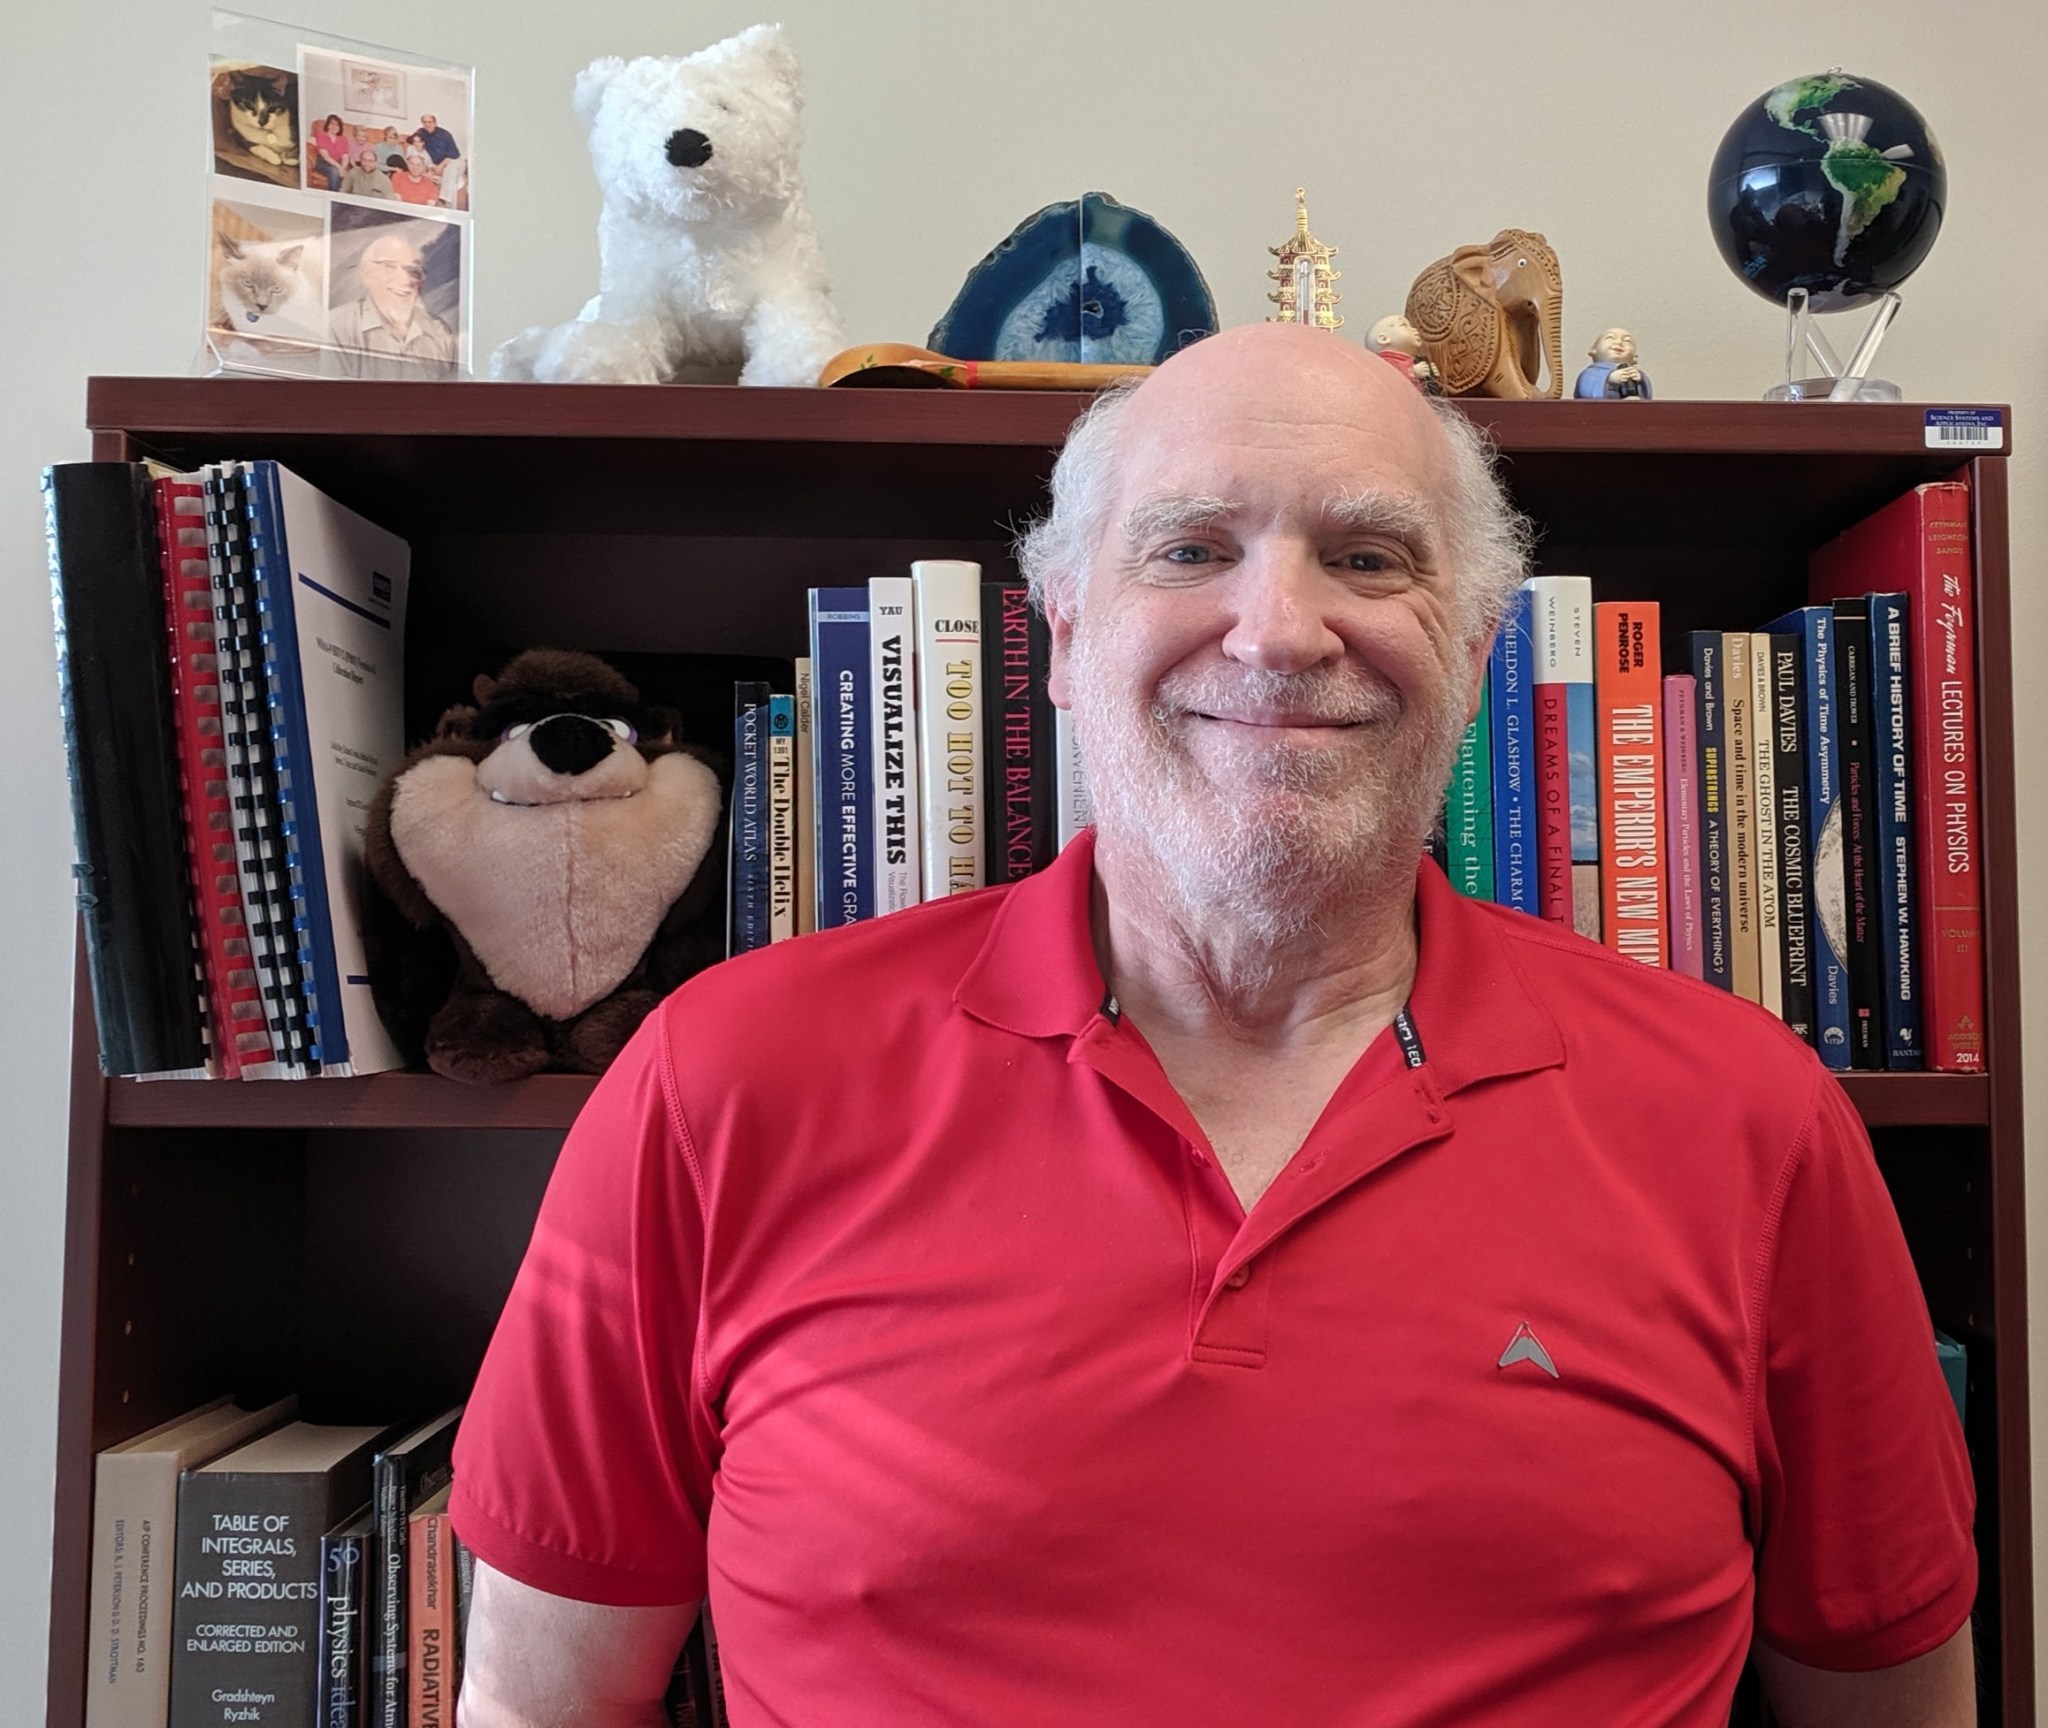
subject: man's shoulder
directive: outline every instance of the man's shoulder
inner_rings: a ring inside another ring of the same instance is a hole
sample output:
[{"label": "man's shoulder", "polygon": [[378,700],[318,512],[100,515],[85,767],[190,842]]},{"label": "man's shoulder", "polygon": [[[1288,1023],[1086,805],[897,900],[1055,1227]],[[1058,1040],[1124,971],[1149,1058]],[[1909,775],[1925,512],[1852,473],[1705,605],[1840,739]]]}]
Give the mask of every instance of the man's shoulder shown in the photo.
[{"label": "man's shoulder", "polygon": [[906,1021],[949,1010],[956,986],[981,949],[1010,888],[996,887],[929,902],[853,925],[818,931],[723,961],[684,983],[661,1006],[672,1036],[683,1033],[695,1042],[734,1028],[773,1026],[779,1034],[808,1036],[822,1030],[850,1040],[873,1040],[894,1035]]},{"label": "man's shoulder", "polygon": [[1487,902],[1466,902],[1472,916],[1484,920],[1499,939],[1504,956],[1562,1030],[1569,1045],[1607,1061],[1669,1065],[1677,1069],[1742,1070],[1759,1081],[1799,1087],[1810,1083],[1816,1058],[1813,1050],[1776,1016],[1733,993],[1666,968],[1647,966],[1552,922]]}]

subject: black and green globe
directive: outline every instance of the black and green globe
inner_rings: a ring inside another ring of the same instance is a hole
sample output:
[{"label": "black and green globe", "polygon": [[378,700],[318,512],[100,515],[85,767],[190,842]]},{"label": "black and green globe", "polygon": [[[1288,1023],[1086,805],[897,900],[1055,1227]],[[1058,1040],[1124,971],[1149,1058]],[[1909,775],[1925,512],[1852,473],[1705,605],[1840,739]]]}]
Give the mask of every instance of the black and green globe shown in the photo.
[{"label": "black and green globe", "polygon": [[1828,312],[1854,308],[1901,284],[1925,258],[1938,233],[1946,200],[1946,169],[1940,150],[1921,115],[1899,94],[1873,81],[1836,71],[1782,83],[1746,109],[1727,132],[1713,160],[1708,189],[1709,216],[1717,245],[1728,265],[1758,293],[1782,305],[1793,289],[1806,288],[1813,311]]}]

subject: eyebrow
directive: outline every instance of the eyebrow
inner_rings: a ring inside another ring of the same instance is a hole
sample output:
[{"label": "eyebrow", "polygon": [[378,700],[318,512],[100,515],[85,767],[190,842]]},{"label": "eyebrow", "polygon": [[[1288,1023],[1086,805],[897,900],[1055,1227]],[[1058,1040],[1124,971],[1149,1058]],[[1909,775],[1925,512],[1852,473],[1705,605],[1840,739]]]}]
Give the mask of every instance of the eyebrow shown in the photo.
[{"label": "eyebrow", "polygon": [[[1442,525],[1439,513],[1424,500],[1409,494],[1361,488],[1333,495],[1321,506],[1320,519],[1325,526],[1354,531],[1383,531],[1423,549],[1441,545]],[[1164,493],[1138,501],[1126,515],[1121,528],[1126,542],[1135,545],[1160,534],[1182,533],[1207,527],[1243,511],[1243,505],[1213,495]]]}]

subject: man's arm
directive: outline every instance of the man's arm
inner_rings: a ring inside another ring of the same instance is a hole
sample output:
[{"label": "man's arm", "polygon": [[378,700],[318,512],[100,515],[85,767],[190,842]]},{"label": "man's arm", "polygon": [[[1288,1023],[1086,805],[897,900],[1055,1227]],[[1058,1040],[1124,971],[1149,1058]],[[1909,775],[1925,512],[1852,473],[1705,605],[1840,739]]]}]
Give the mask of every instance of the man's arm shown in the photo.
[{"label": "man's arm", "polygon": [[463,1728],[666,1728],[662,1701],[678,1655],[696,1617],[696,1606],[610,1607],[558,1597],[513,1580],[478,1560],[464,1650],[464,1673],[457,1717]]},{"label": "man's arm", "polygon": [[1972,1630],[1967,1622],[1948,1642],[1921,1657],[1884,1669],[1860,1673],[1838,1673],[1807,1666],[1773,1650],[1760,1640],[1752,1644],[1752,1655],[1774,1715],[1786,1728],[1974,1728],[1977,1718]]}]

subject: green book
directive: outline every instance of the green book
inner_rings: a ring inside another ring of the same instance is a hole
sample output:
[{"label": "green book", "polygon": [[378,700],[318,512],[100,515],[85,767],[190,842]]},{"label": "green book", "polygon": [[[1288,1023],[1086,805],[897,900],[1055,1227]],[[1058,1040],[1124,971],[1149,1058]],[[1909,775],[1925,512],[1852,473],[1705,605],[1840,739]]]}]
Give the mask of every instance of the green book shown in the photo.
[{"label": "green book", "polygon": [[1461,740],[1446,796],[1447,869],[1452,883],[1460,892],[1474,898],[1491,901],[1495,898],[1495,866],[1493,836],[1490,693],[1482,684],[1480,709]]}]

